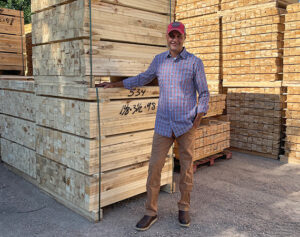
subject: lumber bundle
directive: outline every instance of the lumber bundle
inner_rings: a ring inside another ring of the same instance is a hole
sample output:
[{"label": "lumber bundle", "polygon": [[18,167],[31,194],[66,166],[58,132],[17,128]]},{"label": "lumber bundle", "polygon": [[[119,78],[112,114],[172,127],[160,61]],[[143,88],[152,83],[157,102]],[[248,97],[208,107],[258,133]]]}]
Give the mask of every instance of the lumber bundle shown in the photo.
[{"label": "lumber bundle", "polygon": [[274,81],[282,80],[282,57],[284,22],[284,16],[285,10],[275,7],[266,7],[262,5],[261,7],[252,9],[244,9],[239,11],[235,10],[233,14],[225,14],[222,18],[222,30],[223,52],[223,86],[230,87],[235,87],[241,82],[248,82],[248,87],[251,87],[252,83],[261,84],[268,82],[271,87]]},{"label": "lumber bundle", "polygon": [[202,59],[203,63],[204,63],[206,76],[209,89],[210,93],[220,93],[221,91],[221,61],[221,43],[220,39],[221,35],[219,17],[217,14],[210,15],[190,18],[181,20],[183,24],[185,24],[187,36],[186,38],[185,45],[188,51],[194,54],[198,57]]},{"label": "lumber bundle", "polygon": [[279,154],[281,134],[281,125],[283,108],[285,99],[282,93],[282,89],[280,88],[228,88],[227,101],[227,112],[230,118],[231,124],[231,146],[237,149],[260,153],[260,155],[277,159]]},{"label": "lumber bundle", "polygon": [[[125,77],[134,76],[146,70],[156,54],[166,51],[165,42],[165,32],[170,19],[170,5],[168,0],[138,1],[92,1],[91,10],[91,20],[89,12],[89,1],[85,0],[75,1],[32,1],[32,11],[36,14],[32,15],[33,33],[32,39],[33,45],[33,57],[34,73],[37,84],[37,91],[48,89],[52,86],[65,86],[71,88],[81,87],[83,91],[90,86],[94,86],[96,76],[120,76]],[[53,52],[47,55],[43,52]],[[91,83],[90,77],[91,73],[93,78]],[[52,94],[58,97],[59,94]],[[174,0],[172,4],[174,10]]]},{"label": "lumber bundle", "polygon": [[36,169],[35,146],[36,141],[35,138],[36,133],[35,132],[36,128],[35,121],[35,105],[34,82],[32,78],[28,78],[15,76],[0,76],[0,125],[1,147],[1,159],[11,166],[21,171],[34,179],[36,178]]},{"label": "lumber bundle", "polygon": [[[197,129],[195,133],[195,141],[194,160],[199,160],[215,154],[219,153],[230,147],[230,122],[222,120],[222,118],[213,117],[211,118],[207,118],[202,120],[200,125]],[[180,158],[178,145],[179,144],[175,143],[174,150],[175,157],[179,159]]]},{"label": "lumber bundle", "polygon": [[24,73],[25,63],[26,65],[25,59],[26,47],[24,35],[24,19],[23,12],[16,10],[0,8],[0,36],[1,34],[0,41],[0,74],[12,74],[12,73],[20,75]]},{"label": "lumber bundle", "polygon": [[300,29],[299,25],[300,17],[300,4],[299,3],[295,4],[292,4],[287,7],[287,13],[285,16],[286,21],[285,24],[285,30],[284,41],[285,45],[284,52],[284,70],[283,83],[287,88],[287,94],[285,116],[285,130],[284,147],[285,153],[280,158],[281,161],[291,163],[300,163],[300,50],[300,40],[299,33]]},{"label": "lumber bundle", "polygon": [[192,17],[206,15],[216,13],[219,9],[219,0],[196,0],[198,1],[192,0],[177,0],[176,9],[176,19],[179,20],[190,18]]},{"label": "lumber bundle", "polygon": [[286,101],[287,105],[285,117],[285,124],[286,128],[285,135],[286,135],[284,140],[285,142],[284,148],[285,152],[283,156],[279,157],[281,161],[291,163],[300,163],[300,98],[300,84],[293,86],[287,86],[287,99]]},{"label": "lumber bundle", "polygon": [[296,84],[300,84],[300,36],[299,38],[300,26],[299,22],[300,20],[300,4],[299,3],[295,4],[292,4],[287,7],[287,13],[285,17],[285,22],[284,45],[284,55],[283,62],[284,66],[283,73],[284,71],[283,80],[283,85]]}]

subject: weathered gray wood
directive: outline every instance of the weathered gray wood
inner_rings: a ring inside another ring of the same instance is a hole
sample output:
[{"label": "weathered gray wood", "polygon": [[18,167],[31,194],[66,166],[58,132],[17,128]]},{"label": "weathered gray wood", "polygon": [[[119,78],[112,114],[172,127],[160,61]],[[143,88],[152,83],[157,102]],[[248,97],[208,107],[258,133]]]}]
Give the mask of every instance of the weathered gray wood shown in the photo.
[{"label": "weathered gray wood", "polygon": [[36,156],[35,151],[27,148],[23,146],[5,139],[1,137],[1,157],[3,161],[21,171],[30,176],[34,178],[36,178]]},{"label": "weathered gray wood", "polygon": [[25,120],[9,116],[2,114],[0,114],[0,131],[1,137],[24,146],[33,150],[35,150],[35,136],[36,132],[35,127],[36,127],[34,122],[32,122]]}]

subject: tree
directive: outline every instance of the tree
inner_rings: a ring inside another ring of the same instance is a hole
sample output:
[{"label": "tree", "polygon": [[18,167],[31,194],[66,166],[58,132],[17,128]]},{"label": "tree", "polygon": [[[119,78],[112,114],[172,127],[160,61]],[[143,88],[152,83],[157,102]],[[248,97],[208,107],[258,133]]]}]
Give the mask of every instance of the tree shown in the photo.
[{"label": "tree", "polygon": [[11,9],[20,10],[24,12],[24,20],[25,24],[27,24],[31,22],[31,0],[0,0],[0,8],[7,8]]}]

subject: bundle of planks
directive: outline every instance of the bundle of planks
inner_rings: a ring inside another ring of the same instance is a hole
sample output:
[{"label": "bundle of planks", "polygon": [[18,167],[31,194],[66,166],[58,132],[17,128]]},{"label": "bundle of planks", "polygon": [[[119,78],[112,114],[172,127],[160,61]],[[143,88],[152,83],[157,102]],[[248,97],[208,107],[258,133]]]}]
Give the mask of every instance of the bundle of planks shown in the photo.
[{"label": "bundle of planks", "polygon": [[284,99],[282,88],[278,87],[270,88],[250,88],[228,88],[227,101],[227,112],[230,117],[231,125],[231,147],[261,155],[262,156],[277,159],[280,151],[281,129],[283,107],[285,98]]},{"label": "bundle of planks", "polygon": [[24,35],[24,17],[22,11],[0,8],[0,74],[14,74],[23,75],[25,70],[25,57],[26,47]]},{"label": "bundle of planks", "polygon": [[282,79],[282,60],[284,21],[284,16],[285,10],[278,8],[274,5],[267,4],[259,6],[259,5],[252,9],[235,9],[234,11],[224,12],[222,19],[223,62],[223,86],[230,87],[240,86],[242,82],[247,87],[258,86],[275,85],[272,83]]},{"label": "bundle of planks", "polygon": [[[251,1],[230,1],[240,3],[242,7],[221,12],[222,18],[223,67],[223,86],[227,88],[227,111],[231,122],[231,147],[244,152],[249,152],[271,158],[278,159],[280,151],[280,145],[282,137],[282,117],[285,98],[283,94],[285,91],[282,87],[283,61],[282,59],[283,51],[284,16],[286,9],[277,7],[284,2],[274,1],[254,1],[262,3],[251,6],[247,6],[255,3]],[[222,9],[231,9],[229,1],[222,3]]]},{"label": "bundle of planks", "polygon": [[284,151],[285,149],[285,154],[280,157],[281,161],[292,163],[300,163],[300,39],[299,35],[300,29],[300,4],[298,3],[296,4],[292,4],[287,7],[287,13],[285,17],[284,52],[284,60],[283,58],[284,68],[283,85],[287,87],[287,94],[285,120],[286,136],[284,140],[285,142]]},{"label": "bundle of planks", "polygon": [[18,170],[24,173],[33,179],[36,179],[36,167],[35,144],[35,134],[36,126],[35,122],[36,118],[36,110],[35,106],[36,98],[34,92],[34,83],[33,78],[28,77],[8,76],[0,76],[0,117],[1,157],[3,161]]},{"label": "bundle of planks", "polygon": [[180,21],[185,24],[187,37],[186,35],[185,47],[188,51],[194,54],[203,61],[204,65],[210,93],[222,93],[221,85],[222,81],[221,72],[221,28],[219,17],[217,13],[219,6],[219,0],[203,0],[199,1],[189,0],[178,0],[176,7],[176,20]]},{"label": "bundle of planks", "polygon": [[[230,146],[230,122],[218,117],[213,117],[211,118],[206,118],[201,121],[201,125],[197,129],[195,133],[195,140],[194,161],[199,160],[215,154],[219,153],[223,151]],[[179,150],[178,145],[179,144],[175,143],[174,150],[175,157],[179,158]]]},{"label": "bundle of planks", "polygon": [[[135,75],[146,70],[155,55],[167,50],[165,44],[165,32],[170,19],[169,0],[132,1],[60,0],[32,0],[32,9],[34,13],[32,17],[33,73],[35,77],[37,98],[36,141],[37,182],[39,186],[65,205],[91,220],[98,220],[103,207],[146,191],[146,180],[159,94],[159,88],[155,86],[148,86],[131,90],[116,88],[111,89],[95,88],[95,82],[104,78],[108,80],[118,80]],[[172,190],[173,184],[172,169],[173,161],[170,153],[162,172],[161,185],[167,186]],[[220,104],[217,100],[214,107],[219,108]]]}]

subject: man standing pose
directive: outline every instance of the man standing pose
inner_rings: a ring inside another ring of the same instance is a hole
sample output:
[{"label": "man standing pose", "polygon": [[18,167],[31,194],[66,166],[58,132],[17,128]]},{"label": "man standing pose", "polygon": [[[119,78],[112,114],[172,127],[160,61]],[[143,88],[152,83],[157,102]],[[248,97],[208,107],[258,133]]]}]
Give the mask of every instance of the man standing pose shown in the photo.
[{"label": "man standing pose", "polygon": [[[159,82],[160,94],[156,118],[151,157],[149,163],[148,177],[146,186],[147,190],[146,212],[144,216],[136,225],[136,230],[147,230],[157,221],[157,204],[160,187],[161,173],[168,151],[176,138],[179,147],[180,161],[180,182],[179,187],[181,194],[181,198],[178,203],[179,213],[178,217],[180,225],[186,227],[190,226],[190,218],[189,214],[190,204],[190,195],[193,185],[193,167],[194,145],[194,136],[195,130],[200,124],[202,118],[206,113],[208,109],[209,95],[206,78],[202,61],[191,53],[187,52],[183,45],[186,37],[185,28],[183,24],[179,22],[172,22],[168,27],[166,37],[169,50],[156,56],[149,67],[146,72],[119,82],[111,83],[103,83],[99,85],[106,88],[119,87],[124,87],[128,89],[143,86],[149,83],[157,77]],[[197,105],[197,90],[199,95]]]}]

